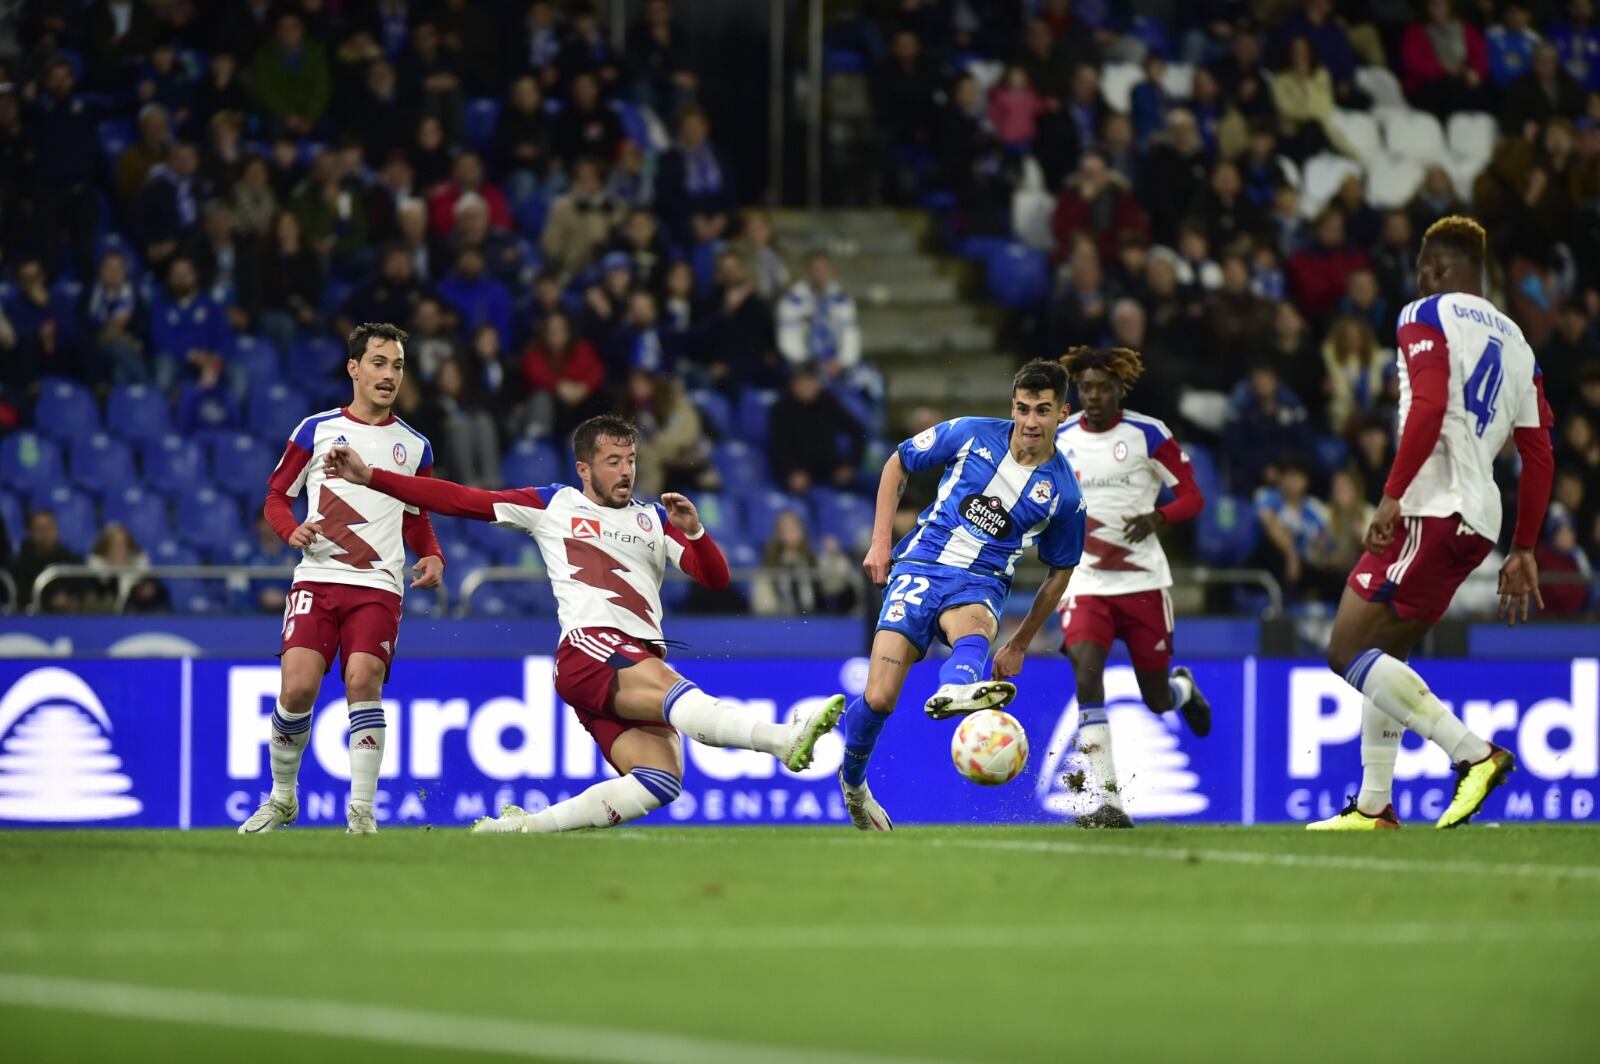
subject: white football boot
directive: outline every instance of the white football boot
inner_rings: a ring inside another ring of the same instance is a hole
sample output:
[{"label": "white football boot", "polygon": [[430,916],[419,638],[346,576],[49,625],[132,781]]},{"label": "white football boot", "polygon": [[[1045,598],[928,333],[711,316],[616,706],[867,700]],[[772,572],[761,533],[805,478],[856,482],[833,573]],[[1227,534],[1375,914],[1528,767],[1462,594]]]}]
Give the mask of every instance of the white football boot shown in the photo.
[{"label": "white football boot", "polygon": [[502,807],[499,817],[480,817],[469,830],[473,834],[512,833],[521,833],[525,831],[526,812],[518,806],[509,803]]},{"label": "white football boot", "polygon": [[865,782],[859,787],[853,787],[846,783],[841,773],[840,780],[846,807],[853,823],[858,829],[866,831],[893,831],[892,821],[884,809],[873,797],[868,786]]},{"label": "white football boot", "polygon": [[965,715],[982,710],[1003,708],[1016,697],[1016,686],[1010,682],[989,680],[968,684],[944,684],[925,703],[925,713],[933,720]]},{"label": "white football boot", "polygon": [[265,833],[294,823],[298,816],[298,800],[293,798],[286,802],[270,797],[237,829],[239,834],[250,834]]},{"label": "white football boot", "polygon": [[374,835],[379,833],[371,804],[364,802],[351,802],[347,809],[347,835]]},{"label": "white football boot", "polygon": [[798,714],[790,722],[790,736],[780,760],[790,771],[799,772],[809,767],[812,762],[815,743],[824,735],[833,730],[845,709],[846,701],[843,695],[835,695],[806,713]]}]

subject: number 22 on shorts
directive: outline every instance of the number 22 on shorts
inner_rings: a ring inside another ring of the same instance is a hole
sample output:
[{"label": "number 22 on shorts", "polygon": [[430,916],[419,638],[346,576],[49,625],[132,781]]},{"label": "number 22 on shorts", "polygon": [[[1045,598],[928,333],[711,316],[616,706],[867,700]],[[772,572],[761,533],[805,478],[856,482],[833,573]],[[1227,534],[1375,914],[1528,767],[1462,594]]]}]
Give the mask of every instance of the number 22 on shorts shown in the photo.
[{"label": "number 22 on shorts", "polygon": [[923,605],[923,595],[928,589],[930,581],[925,577],[900,574],[895,578],[887,597],[891,601],[903,600],[913,605]]}]

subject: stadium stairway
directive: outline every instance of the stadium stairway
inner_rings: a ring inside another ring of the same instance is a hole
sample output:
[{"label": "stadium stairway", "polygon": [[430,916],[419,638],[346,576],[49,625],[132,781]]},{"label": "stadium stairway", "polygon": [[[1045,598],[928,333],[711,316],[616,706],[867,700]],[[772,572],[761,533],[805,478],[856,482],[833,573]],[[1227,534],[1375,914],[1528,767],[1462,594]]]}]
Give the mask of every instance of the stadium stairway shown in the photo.
[{"label": "stadium stairway", "polygon": [[968,297],[980,287],[968,263],[927,250],[932,244],[929,216],[915,211],[844,209],[812,213],[801,210],[778,211],[772,216],[776,233],[798,276],[806,252],[820,247],[831,254],[838,279],[857,302],[866,357],[885,374],[891,435],[903,428],[913,407],[930,405],[949,415],[984,412],[1003,417],[1015,361],[999,349],[1000,318],[994,309]]}]

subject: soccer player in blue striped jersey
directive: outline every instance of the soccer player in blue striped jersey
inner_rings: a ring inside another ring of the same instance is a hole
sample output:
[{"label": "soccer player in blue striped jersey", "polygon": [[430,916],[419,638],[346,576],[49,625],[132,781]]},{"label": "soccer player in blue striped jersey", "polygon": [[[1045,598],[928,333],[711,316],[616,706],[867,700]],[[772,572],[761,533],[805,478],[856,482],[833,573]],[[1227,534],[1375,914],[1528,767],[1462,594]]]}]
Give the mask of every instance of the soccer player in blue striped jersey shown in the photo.
[{"label": "soccer player in blue striped jersey", "polygon": [[[1056,362],[1035,359],[1013,378],[1011,419],[968,417],[947,421],[901,443],[885,464],[879,487],[871,546],[863,564],[873,582],[887,587],[874,638],[865,692],[845,710],[846,748],[840,780],[851,821],[861,830],[892,830],[892,822],[865,782],[867,765],[882,728],[895,707],[910,667],[922,658],[935,635],[952,648],[939,673],[939,689],[926,701],[925,712],[936,719],[1007,705],[1016,695],[1010,679],[1020,673],[1025,649],[1056,608],[1082,555],[1087,513],[1073,468],[1055,445],[1055,433],[1066,415],[1067,372]],[[984,679],[990,651],[1019,558],[1034,545],[1050,570],[1022,624],[994,657],[992,681]],[[936,500],[919,515],[916,528],[891,549],[891,525],[910,472],[944,466]]]}]

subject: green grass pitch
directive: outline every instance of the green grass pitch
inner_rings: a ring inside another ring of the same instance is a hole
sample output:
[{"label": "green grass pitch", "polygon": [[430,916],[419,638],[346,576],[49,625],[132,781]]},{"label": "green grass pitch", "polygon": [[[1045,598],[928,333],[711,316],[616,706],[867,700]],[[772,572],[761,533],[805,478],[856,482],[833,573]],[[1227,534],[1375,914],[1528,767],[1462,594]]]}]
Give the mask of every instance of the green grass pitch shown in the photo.
[{"label": "green grass pitch", "polygon": [[875,837],[838,829],[634,829],[566,836],[476,838],[459,831],[388,830],[371,839],[297,828],[249,840],[218,832],[3,832],[0,846],[0,1059],[23,1061],[386,1061],[494,1060],[866,1064],[894,1061],[1593,1060],[1600,1040],[1600,829],[1550,826],[1316,836],[1291,828],[1143,827],[1128,834],[1041,828],[918,828]]}]

